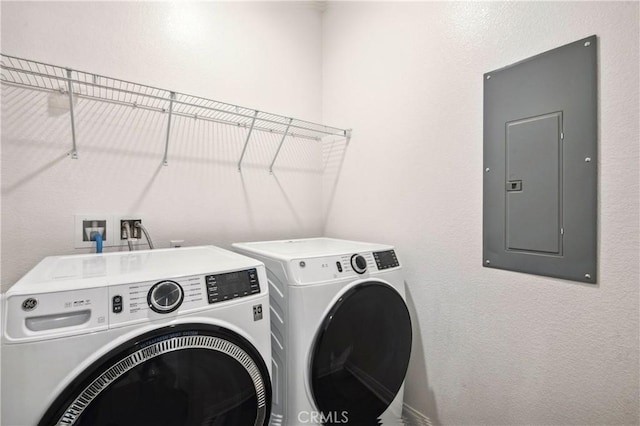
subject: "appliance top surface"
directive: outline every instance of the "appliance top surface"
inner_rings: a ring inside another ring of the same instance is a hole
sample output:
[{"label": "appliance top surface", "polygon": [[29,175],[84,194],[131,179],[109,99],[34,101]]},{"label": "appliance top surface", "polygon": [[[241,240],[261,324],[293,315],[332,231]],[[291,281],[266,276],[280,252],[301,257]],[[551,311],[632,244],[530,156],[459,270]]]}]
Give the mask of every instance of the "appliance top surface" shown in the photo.
[{"label": "appliance top surface", "polygon": [[7,294],[61,291],[77,289],[174,278],[191,275],[214,273],[259,267],[261,262],[239,254],[213,246],[201,246],[199,247],[190,247],[96,254],[57,256],[46,257],[8,290]]},{"label": "appliance top surface", "polygon": [[394,248],[389,245],[378,244],[327,238],[312,238],[308,239],[300,239],[258,242],[240,243],[233,244],[233,247],[245,251],[272,258],[284,260],[289,260],[312,257],[317,257],[374,251],[389,250]]}]

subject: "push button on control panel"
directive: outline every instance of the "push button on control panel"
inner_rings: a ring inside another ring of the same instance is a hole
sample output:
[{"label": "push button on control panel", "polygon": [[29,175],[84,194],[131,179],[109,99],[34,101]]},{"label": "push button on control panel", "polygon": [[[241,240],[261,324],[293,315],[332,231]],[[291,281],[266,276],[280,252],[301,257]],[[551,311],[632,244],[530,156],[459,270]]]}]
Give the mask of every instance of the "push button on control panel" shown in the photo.
[{"label": "push button on control panel", "polygon": [[338,272],[343,272],[343,269],[340,261],[338,261],[337,260],[336,265]]},{"label": "push button on control panel", "polygon": [[113,313],[121,313],[123,309],[123,300],[122,296],[118,295],[112,297],[112,309]]},{"label": "push button on control panel", "polygon": [[[255,294],[260,292],[259,284],[258,282],[257,275],[257,271],[254,269],[250,270],[249,270],[250,292],[251,294]],[[246,293],[242,295],[246,295]]]},{"label": "push button on control panel", "polygon": [[219,296],[216,279],[216,276],[206,276],[205,278],[207,290],[208,302],[210,304],[214,303],[219,301]]}]

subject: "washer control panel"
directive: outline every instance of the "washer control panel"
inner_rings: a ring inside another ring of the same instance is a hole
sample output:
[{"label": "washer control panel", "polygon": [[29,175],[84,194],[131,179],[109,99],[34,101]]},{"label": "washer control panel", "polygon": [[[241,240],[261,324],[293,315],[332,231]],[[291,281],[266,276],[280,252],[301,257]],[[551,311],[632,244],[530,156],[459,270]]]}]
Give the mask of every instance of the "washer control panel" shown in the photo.
[{"label": "washer control panel", "polygon": [[208,303],[210,304],[250,295],[260,293],[260,288],[256,269],[249,269],[249,270],[213,275],[209,275],[205,276],[205,280],[207,289]]},{"label": "washer control panel", "polygon": [[175,316],[176,314],[204,309],[214,304],[229,302],[234,299],[258,295],[267,291],[265,286],[259,285],[266,282],[266,274],[263,266],[220,273],[216,273],[179,277],[127,284],[108,286],[109,318],[109,324],[116,326],[144,320]]}]

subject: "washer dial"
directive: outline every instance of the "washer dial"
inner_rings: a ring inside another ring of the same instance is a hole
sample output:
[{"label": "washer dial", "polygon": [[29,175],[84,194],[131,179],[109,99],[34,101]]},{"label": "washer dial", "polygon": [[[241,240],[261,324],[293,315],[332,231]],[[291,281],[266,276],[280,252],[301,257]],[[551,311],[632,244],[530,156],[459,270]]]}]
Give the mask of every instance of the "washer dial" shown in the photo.
[{"label": "washer dial", "polygon": [[169,313],[175,311],[181,304],[184,297],[184,293],[182,287],[176,282],[168,280],[164,280],[154,284],[148,292],[147,299],[149,307],[154,311],[158,313]]},{"label": "washer dial", "polygon": [[351,258],[351,265],[352,267],[356,273],[361,274],[365,273],[367,268],[367,263],[365,259],[362,255],[356,254],[354,254]]}]

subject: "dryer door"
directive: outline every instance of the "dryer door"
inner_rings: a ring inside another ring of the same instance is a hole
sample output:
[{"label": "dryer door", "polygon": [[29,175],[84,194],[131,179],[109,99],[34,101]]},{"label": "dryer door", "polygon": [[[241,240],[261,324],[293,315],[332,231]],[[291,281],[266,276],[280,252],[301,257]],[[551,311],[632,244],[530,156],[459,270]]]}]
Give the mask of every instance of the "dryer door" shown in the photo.
[{"label": "dryer door", "polygon": [[258,352],[246,339],[224,328],[200,324],[184,324],[155,330],[128,342],[101,358],[66,388],[41,420],[39,425],[134,425],[139,426],[186,425],[267,425],[270,413],[271,389],[267,367]]},{"label": "dryer door", "polygon": [[324,319],[312,348],[311,367],[311,387],[316,406],[326,418],[348,419],[350,424],[378,424],[374,421],[385,411],[398,392],[404,380],[409,361],[412,339],[411,321],[405,302],[398,292],[390,286],[380,282],[370,281],[355,286],[346,292],[335,304]]}]

